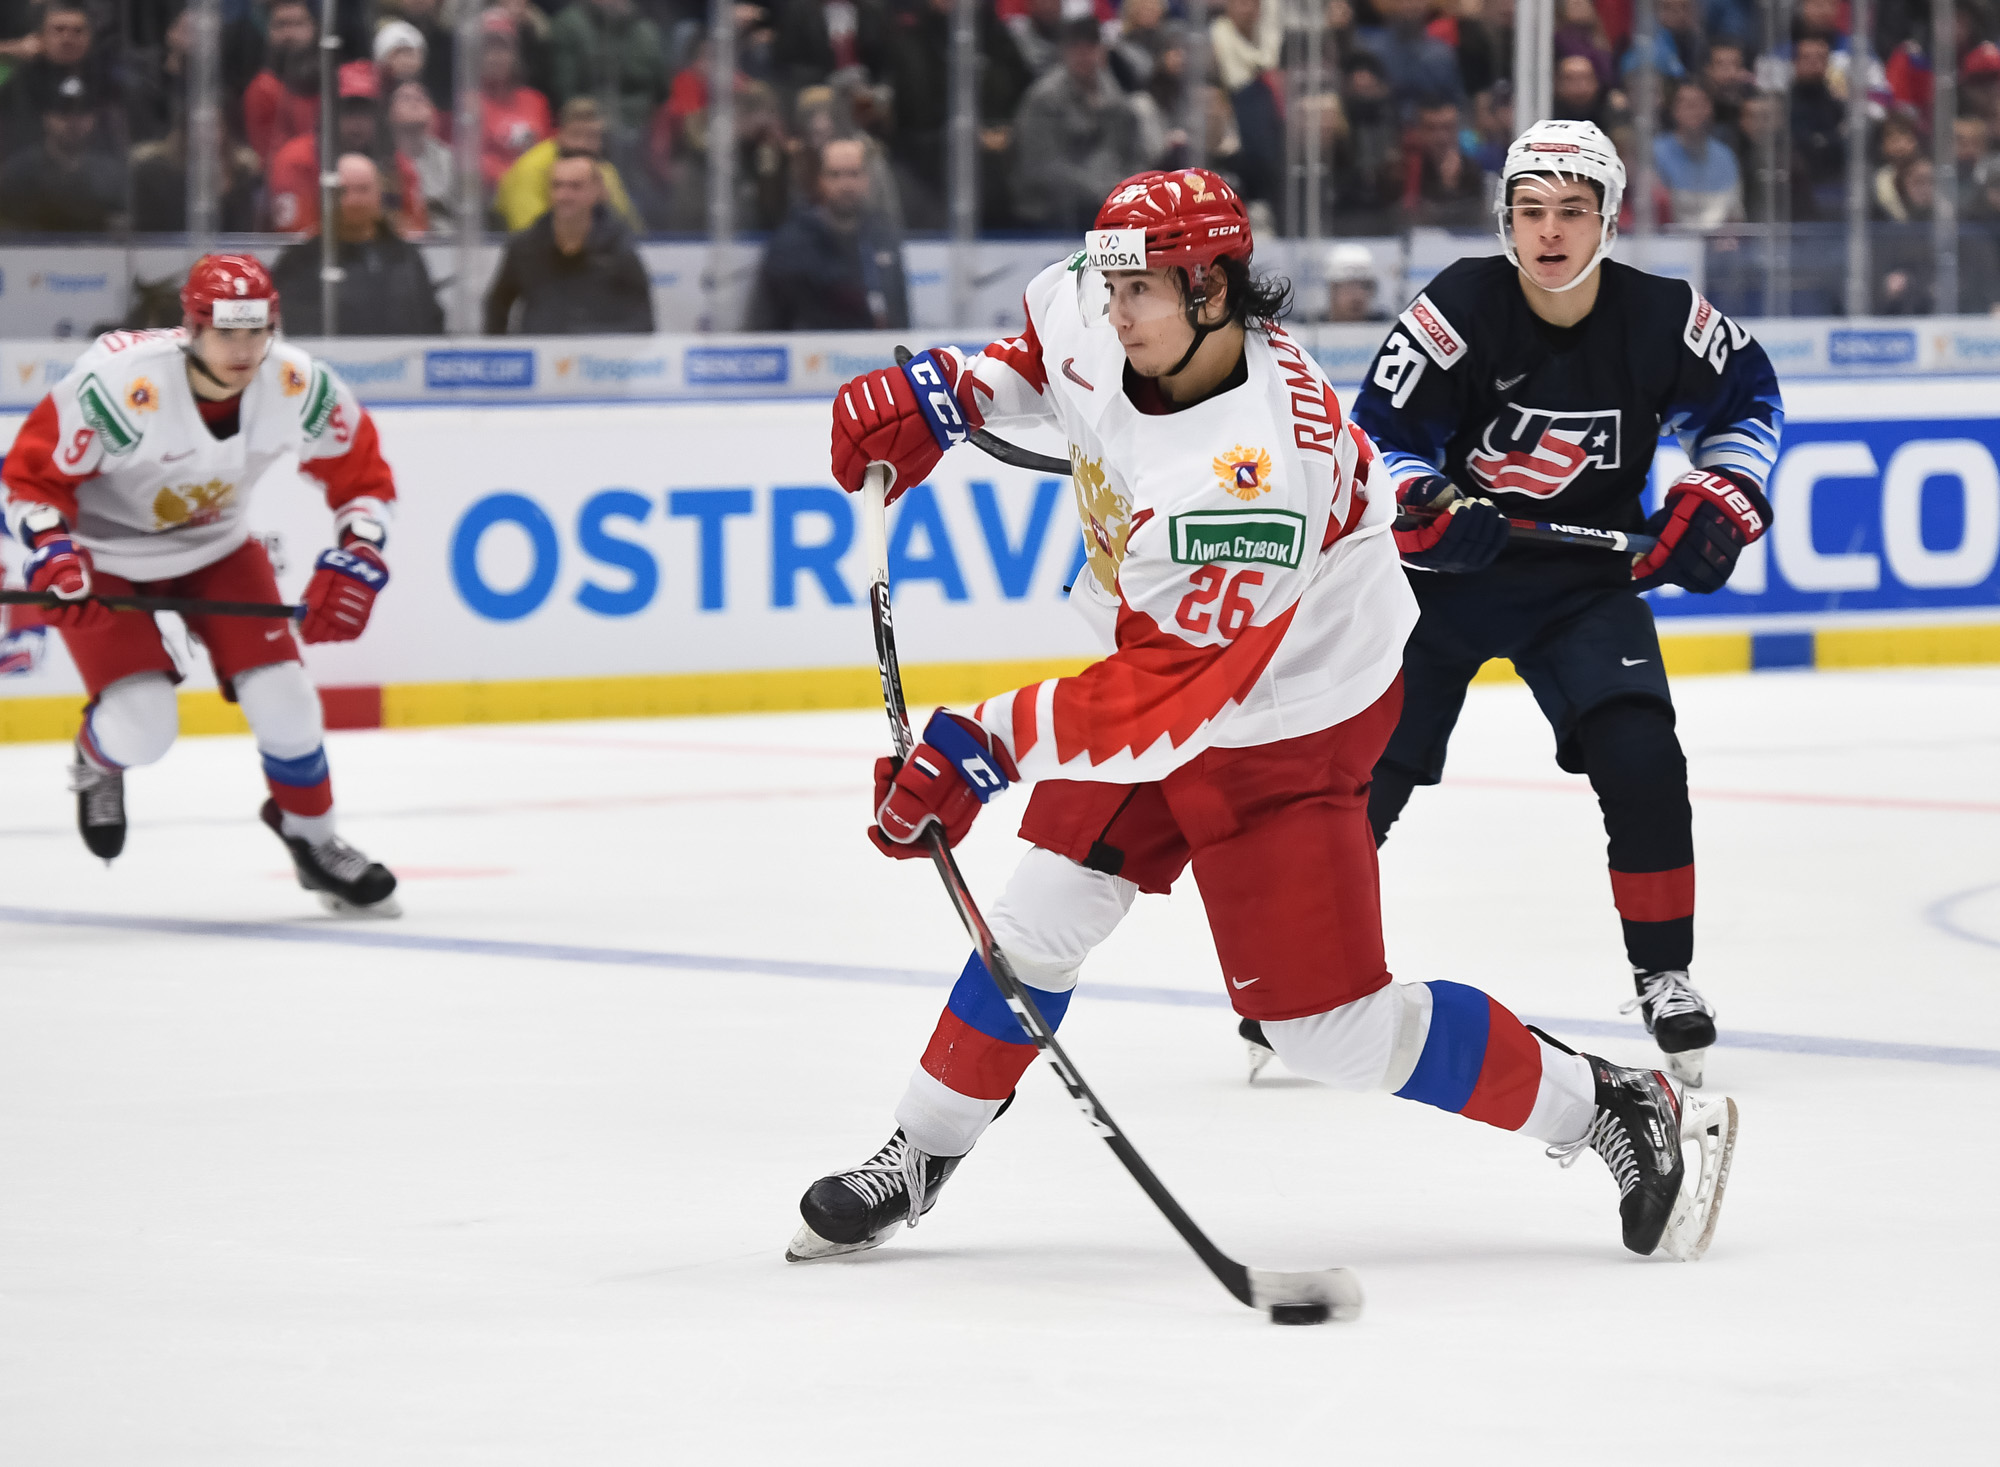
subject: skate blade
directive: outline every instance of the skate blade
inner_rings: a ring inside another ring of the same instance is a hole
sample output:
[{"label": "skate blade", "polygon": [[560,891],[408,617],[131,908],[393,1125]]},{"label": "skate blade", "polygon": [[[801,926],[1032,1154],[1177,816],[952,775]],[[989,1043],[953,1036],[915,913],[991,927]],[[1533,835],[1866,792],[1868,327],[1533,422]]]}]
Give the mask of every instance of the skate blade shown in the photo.
[{"label": "skate blade", "polygon": [[1707,1047],[1665,1054],[1668,1068],[1672,1075],[1690,1089],[1700,1089],[1703,1085]]},{"label": "skate blade", "polygon": [[1253,1307],[1267,1312],[1275,1305],[1319,1304],[1326,1307],[1334,1321],[1349,1321],[1361,1317],[1363,1298],[1357,1274],[1351,1269],[1337,1268],[1299,1272],[1281,1272],[1252,1268],[1246,1269]]},{"label": "skate blade", "polygon": [[1683,1151],[1692,1142],[1698,1153],[1688,1170],[1660,1246],[1662,1252],[1682,1262],[1698,1261],[1712,1243],[1733,1158],[1740,1116],[1734,1099],[1724,1096],[1712,1102],[1688,1104],[1682,1127]]},{"label": "skate blade", "polygon": [[372,919],[390,919],[399,918],[404,914],[393,894],[375,903],[366,905],[351,903],[330,892],[313,890],[314,895],[322,907],[329,913],[337,916]]},{"label": "skate blade", "polygon": [[878,1247],[896,1233],[903,1224],[896,1222],[888,1225],[880,1232],[862,1242],[845,1244],[830,1242],[819,1235],[807,1224],[803,1224],[788,1246],[785,1255],[787,1262],[806,1262],[865,1251]]},{"label": "skate blade", "polygon": [[1263,1069],[1275,1058],[1275,1051],[1254,1041],[1246,1041],[1247,1056],[1249,1068],[1246,1082],[1254,1083]]}]

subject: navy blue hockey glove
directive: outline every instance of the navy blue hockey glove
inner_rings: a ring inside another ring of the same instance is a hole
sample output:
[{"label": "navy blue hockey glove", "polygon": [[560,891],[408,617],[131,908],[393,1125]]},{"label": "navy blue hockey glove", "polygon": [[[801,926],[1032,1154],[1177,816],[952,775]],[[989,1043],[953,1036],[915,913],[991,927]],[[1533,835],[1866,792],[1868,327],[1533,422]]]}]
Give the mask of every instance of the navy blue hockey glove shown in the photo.
[{"label": "navy blue hockey glove", "polygon": [[1716,471],[1694,469],[1667,489],[1662,508],[1647,521],[1646,532],[1658,538],[1656,548],[1634,562],[1632,576],[1641,591],[1665,584],[1677,585],[1697,594],[1710,594],[1725,585],[1744,547],[1762,536],[1771,522],[1772,509],[1762,492],[1746,477],[1726,470]]},{"label": "navy blue hockey glove", "polygon": [[1497,558],[1508,541],[1508,520],[1491,501],[1481,498],[1456,497],[1456,487],[1444,476],[1430,475],[1403,482],[1398,489],[1398,507],[1408,512],[1398,518],[1394,534],[1404,564],[1436,572],[1469,573],[1485,569]]}]

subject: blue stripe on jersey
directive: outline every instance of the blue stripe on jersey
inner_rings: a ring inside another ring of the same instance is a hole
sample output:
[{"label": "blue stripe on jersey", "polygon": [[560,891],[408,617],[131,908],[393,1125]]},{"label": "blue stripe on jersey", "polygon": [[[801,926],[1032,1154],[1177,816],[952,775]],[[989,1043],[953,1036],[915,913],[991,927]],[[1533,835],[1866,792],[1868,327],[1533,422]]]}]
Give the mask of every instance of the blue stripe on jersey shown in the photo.
[{"label": "blue stripe on jersey", "polygon": [[1433,981],[1426,984],[1433,996],[1429,1029],[1417,1065],[1397,1096],[1427,1103],[1455,1113],[1462,1110],[1474,1092],[1485,1060],[1491,1013],[1489,998],[1482,990],[1450,982]]},{"label": "blue stripe on jersey", "polygon": [[261,755],[265,775],[273,782],[295,788],[310,788],[328,779],[330,770],[322,745],[303,757],[284,759],[268,754]]},{"label": "blue stripe on jersey", "polygon": [[[1005,1001],[978,954],[974,952],[969,958],[951,993],[947,1008],[966,1024],[986,1036],[1007,1043],[1026,1044],[1030,1041],[1024,1029]],[[1075,990],[1047,991],[1030,986],[1028,990],[1037,1008],[1052,1028],[1059,1026]]]},{"label": "blue stripe on jersey", "polygon": [[1672,403],[1662,415],[1666,430],[1675,435],[1692,463],[1701,468],[1725,467],[1745,473],[1762,489],[1775,466],[1785,416],[1780,386],[1766,354],[1752,338],[1730,352],[1718,375],[1715,393],[1700,403]]}]

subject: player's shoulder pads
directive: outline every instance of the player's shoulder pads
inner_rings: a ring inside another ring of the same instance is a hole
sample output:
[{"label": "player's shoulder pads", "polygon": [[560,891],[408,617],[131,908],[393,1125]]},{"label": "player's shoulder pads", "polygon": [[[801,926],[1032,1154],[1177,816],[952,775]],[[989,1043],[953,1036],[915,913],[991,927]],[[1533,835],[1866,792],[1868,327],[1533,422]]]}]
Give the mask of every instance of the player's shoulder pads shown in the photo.
[{"label": "player's shoulder pads", "polygon": [[1502,281],[1511,286],[1513,271],[1502,256],[1461,259],[1442,270],[1397,318],[1399,325],[1440,369],[1452,370],[1472,354],[1467,332],[1479,306]]},{"label": "player's shoulder pads", "polygon": [[305,439],[316,438],[324,431],[339,401],[341,384],[330,368],[305,351],[280,339],[272,344],[263,369],[264,374],[272,380],[281,399],[296,410]]},{"label": "player's shoulder pads", "polygon": [[184,371],[178,352],[179,333],[166,330],[106,332],[80,357],[57,390],[59,410],[95,433],[106,457],[121,458],[138,448],[147,426],[160,407],[163,390],[173,385],[171,373]]}]

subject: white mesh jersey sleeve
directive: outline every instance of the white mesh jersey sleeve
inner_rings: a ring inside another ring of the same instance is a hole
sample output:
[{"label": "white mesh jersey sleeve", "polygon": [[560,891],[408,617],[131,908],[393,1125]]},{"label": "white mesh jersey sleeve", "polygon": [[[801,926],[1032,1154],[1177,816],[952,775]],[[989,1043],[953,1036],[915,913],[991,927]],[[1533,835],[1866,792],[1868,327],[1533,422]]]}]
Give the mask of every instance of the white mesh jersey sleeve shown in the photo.
[{"label": "white mesh jersey sleeve", "polygon": [[1073,300],[1078,290],[1073,260],[1052,265],[1031,281],[1024,295],[1026,324],[1021,334],[995,341],[970,358],[945,347],[962,363],[958,397],[973,426],[1004,430],[1054,422],[1057,408],[1049,389],[1049,366],[1042,338],[1052,312],[1077,312]]}]

